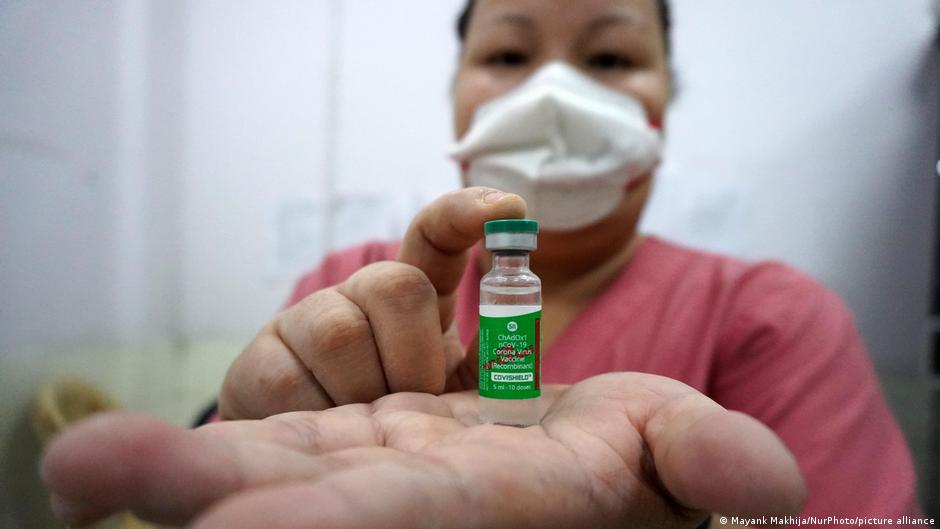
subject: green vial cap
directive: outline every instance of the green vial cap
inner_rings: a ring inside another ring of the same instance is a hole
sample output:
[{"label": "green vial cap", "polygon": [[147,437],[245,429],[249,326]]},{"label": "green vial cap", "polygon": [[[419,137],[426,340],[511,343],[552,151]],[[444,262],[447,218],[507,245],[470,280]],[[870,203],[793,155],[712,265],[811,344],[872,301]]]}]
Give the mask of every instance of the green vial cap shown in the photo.
[{"label": "green vial cap", "polygon": [[538,222],[530,219],[507,219],[486,222],[484,226],[485,242],[485,247],[490,250],[511,250],[534,251],[537,247]]},{"label": "green vial cap", "polygon": [[539,231],[538,221],[530,219],[505,219],[501,220],[488,221],[484,225],[484,234],[487,235],[499,233],[524,233],[537,234]]}]

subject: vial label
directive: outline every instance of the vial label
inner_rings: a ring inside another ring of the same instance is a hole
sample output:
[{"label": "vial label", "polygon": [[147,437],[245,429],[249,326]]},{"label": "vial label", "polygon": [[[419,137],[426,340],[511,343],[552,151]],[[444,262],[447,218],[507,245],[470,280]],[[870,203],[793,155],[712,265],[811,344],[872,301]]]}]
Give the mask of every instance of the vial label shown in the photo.
[{"label": "vial label", "polygon": [[495,399],[526,399],[540,397],[540,328],[541,306],[495,305],[480,305],[479,345],[479,396]]}]

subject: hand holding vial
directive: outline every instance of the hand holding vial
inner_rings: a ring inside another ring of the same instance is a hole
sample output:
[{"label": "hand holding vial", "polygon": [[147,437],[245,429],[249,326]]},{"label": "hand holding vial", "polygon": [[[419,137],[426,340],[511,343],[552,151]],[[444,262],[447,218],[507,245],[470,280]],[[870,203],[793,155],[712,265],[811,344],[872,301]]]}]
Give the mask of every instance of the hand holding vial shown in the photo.
[{"label": "hand holding vial", "polygon": [[476,389],[477,355],[474,345],[469,355],[460,341],[455,323],[455,292],[465,271],[470,248],[483,238],[483,224],[491,220],[525,217],[526,204],[518,195],[506,194],[490,188],[472,187],[443,195],[417,214],[405,236],[396,262],[379,262],[363,267],[341,284],[317,291],[283,312],[266,325],[229,368],[220,398],[220,415],[226,419],[262,418],[282,412],[324,409],[339,405],[371,402],[387,394],[408,391],[440,394],[446,389]]}]

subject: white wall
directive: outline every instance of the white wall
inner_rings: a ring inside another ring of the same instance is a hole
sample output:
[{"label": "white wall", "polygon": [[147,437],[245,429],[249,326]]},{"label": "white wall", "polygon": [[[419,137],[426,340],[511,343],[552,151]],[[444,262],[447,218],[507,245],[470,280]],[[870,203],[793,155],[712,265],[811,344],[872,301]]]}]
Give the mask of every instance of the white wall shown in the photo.
[{"label": "white wall", "polygon": [[[283,300],[290,278],[299,272],[296,261],[315,262],[322,253],[322,210],[325,182],[324,162],[328,135],[328,101],[331,18],[329,1],[301,1],[277,2],[255,1],[209,1],[188,3],[184,21],[187,28],[183,91],[185,99],[180,119],[185,152],[181,169],[182,230],[181,280],[183,297],[181,326],[183,334],[192,338],[232,336],[247,340],[272,315]],[[285,224],[284,234],[293,238],[290,248],[280,249],[278,225]]]},{"label": "white wall", "polygon": [[[461,0],[414,0],[411,10],[382,0],[127,2],[0,2],[0,131],[2,135],[2,288],[6,307],[0,341],[2,352],[46,348],[65,339],[147,341],[247,340],[280,305],[298,272],[314,263],[327,249],[371,237],[397,237],[419,205],[457,184],[456,173],[443,154],[450,140],[448,93],[456,49],[451,27]],[[925,307],[933,191],[931,177],[937,133],[937,68],[925,59],[933,29],[928,0],[891,3],[869,0],[722,3],[682,0],[676,2],[675,58],[682,90],[668,122],[669,158],[646,224],[652,230],[686,242],[750,257],[780,257],[806,270],[843,294],[854,309],[879,362],[914,370],[920,361],[920,326]],[[47,188],[37,174],[58,175],[60,183]]]},{"label": "white wall", "polygon": [[181,34],[179,3],[171,0],[153,4],[141,0],[80,3],[63,1],[0,3],[0,195],[0,296],[4,300],[0,344],[0,358],[87,347],[173,340],[176,336],[178,219],[178,120],[178,88]]},{"label": "white wall", "polygon": [[457,185],[456,173],[444,154],[450,138],[448,105],[451,64],[457,52],[451,33],[451,20],[458,7],[455,1],[424,2],[424,9],[405,12],[399,4],[377,0],[296,2],[239,1],[233,10],[231,2],[207,1],[191,4],[187,14],[188,54],[186,93],[184,191],[183,323],[186,336],[249,338],[278,309],[299,273],[312,267],[328,248],[342,247],[371,238],[397,238],[422,204]]},{"label": "white wall", "polygon": [[118,91],[117,53],[118,21],[112,4],[56,2],[53,10],[50,3],[0,3],[0,233],[0,356],[22,354],[26,349],[93,340],[114,328],[114,236],[112,213],[115,201],[114,154],[117,143],[117,114],[112,103]]}]

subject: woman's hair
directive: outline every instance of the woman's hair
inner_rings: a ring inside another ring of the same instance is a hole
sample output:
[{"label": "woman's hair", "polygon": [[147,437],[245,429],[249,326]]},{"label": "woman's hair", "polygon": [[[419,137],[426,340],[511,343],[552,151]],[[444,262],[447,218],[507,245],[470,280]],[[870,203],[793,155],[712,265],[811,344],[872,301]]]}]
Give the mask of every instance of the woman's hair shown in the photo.
[{"label": "woman's hair", "polygon": [[[671,21],[670,8],[668,0],[657,0],[660,21],[662,25],[664,44],[667,56],[670,52],[671,47],[670,43]],[[457,34],[461,43],[465,41],[468,28],[476,2],[475,0],[468,0],[457,21]]]}]

